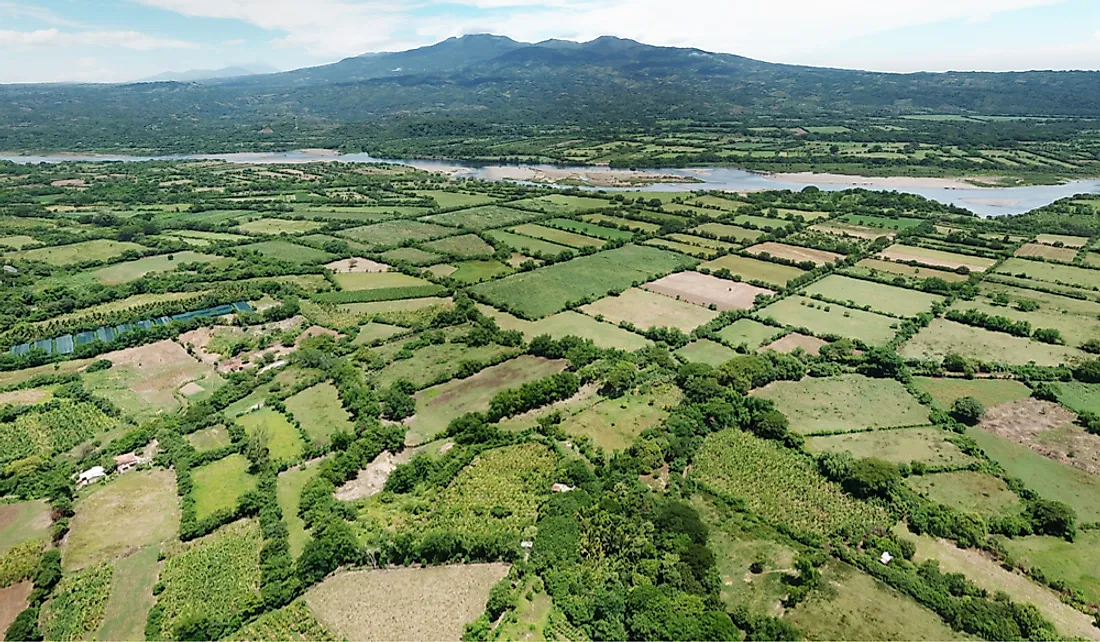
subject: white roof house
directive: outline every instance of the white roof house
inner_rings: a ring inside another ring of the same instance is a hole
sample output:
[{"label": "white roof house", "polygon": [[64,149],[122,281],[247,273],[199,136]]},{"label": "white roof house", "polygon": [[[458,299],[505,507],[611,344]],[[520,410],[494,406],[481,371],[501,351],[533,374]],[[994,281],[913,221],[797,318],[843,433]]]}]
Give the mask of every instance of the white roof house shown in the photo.
[{"label": "white roof house", "polygon": [[96,466],[80,473],[77,480],[77,485],[82,486],[98,482],[100,480],[106,477],[106,470],[101,466]]},{"label": "white roof house", "polygon": [[884,565],[889,565],[894,558],[889,552],[883,552],[880,558],[880,562]]}]

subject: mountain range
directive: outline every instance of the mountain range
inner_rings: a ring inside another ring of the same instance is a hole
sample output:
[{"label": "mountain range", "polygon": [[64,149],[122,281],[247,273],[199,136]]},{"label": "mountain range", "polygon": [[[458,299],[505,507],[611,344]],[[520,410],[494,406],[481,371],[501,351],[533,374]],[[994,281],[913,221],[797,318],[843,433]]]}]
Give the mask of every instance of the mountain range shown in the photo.
[{"label": "mountain range", "polygon": [[464,133],[486,126],[646,127],[664,121],[723,123],[755,116],[841,119],[847,117],[950,114],[1100,117],[1100,72],[1042,71],[1003,73],[964,72],[896,74],[776,64],[689,48],[659,47],[608,36],[584,43],[555,40],[525,44],[502,36],[470,35],[407,51],[361,55],[327,65],[267,74],[116,85],[0,85],[0,148],[19,149],[45,136],[119,140],[117,129],[124,127],[131,143],[153,145],[170,134],[180,141],[200,130],[259,130],[274,122],[319,127],[361,126],[444,118],[468,123]]},{"label": "mountain range", "polygon": [[278,73],[279,69],[263,63],[258,63],[245,66],[232,66],[211,70],[203,70],[199,69],[180,72],[170,71],[136,81],[141,83],[156,82],[193,82],[217,79],[241,77],[263,74]]}]

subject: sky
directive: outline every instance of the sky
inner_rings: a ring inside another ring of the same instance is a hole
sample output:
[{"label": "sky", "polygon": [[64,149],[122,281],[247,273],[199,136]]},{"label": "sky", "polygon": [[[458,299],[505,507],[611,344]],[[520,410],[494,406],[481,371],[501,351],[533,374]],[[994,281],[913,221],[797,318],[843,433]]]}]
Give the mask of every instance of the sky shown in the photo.
[{"label": "sky", "polygon": [[0,0],[0,82],[127,82],[169,71],[262,65],[284,70],[327,63],[368,52],[404,50],[471,33],[493,33],[531,42],[555,37],[583,41],[607,34],[659,45],[692,47],[776,62],[897,72],[963,70],[1100,69],[1100,0],[737,0]]}]

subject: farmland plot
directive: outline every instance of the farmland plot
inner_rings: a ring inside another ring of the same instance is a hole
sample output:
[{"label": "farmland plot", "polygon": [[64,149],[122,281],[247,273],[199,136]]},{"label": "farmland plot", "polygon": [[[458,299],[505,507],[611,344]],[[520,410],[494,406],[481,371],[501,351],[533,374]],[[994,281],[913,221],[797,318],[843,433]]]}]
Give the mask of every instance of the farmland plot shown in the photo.
[{"label": "farmland plot", "polygon": [[581,308],[583,312],[592,316],[601,316],[616,324],[626,321],[643,330],[656,327],[675,327],[686,333],[712,320],[718,314],[699,306],[636,288],[631,288],[618,296],[605,298]]},{"label": "farmland plot", "polygon": [[688,271],[676,273],[645,285],[645,289],[656,293],[702,306],[713,306],[718,311],[733,310],[745,310],[753,308],[757,297],[775,295],[774,291],[744,283],[737,282],[695,272]]},{"label": "farmland plot", "polygon": [[860,429],[918,425],[928,423],[928,409],[920,405],[898,381],[891,379],[874,379],[856,375],[844,375],[830,378],[809,378],[799,382],[776,382],[753,392],[754,395],[774,401],[779,409],[788,416],[792,430],[803,434],[814,433],[845,432]]}]

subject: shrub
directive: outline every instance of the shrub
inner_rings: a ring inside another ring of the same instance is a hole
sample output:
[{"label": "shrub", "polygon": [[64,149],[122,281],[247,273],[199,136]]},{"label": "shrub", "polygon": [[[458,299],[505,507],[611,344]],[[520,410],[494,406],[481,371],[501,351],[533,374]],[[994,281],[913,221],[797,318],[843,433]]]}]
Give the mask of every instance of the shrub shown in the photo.
[{"label": "shrub", "polygon": [[978,424],[981,420],[985,413],[985,408],[976,398],[967,396],[958,399],[953,403],[951,411],[951,416],[961,423],[972,426]]}]

